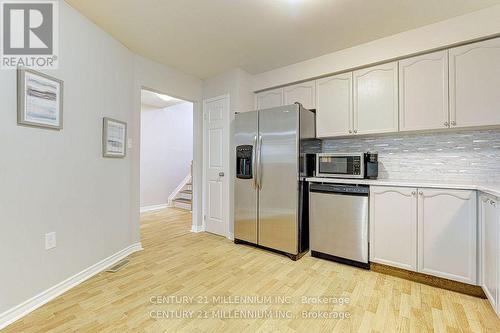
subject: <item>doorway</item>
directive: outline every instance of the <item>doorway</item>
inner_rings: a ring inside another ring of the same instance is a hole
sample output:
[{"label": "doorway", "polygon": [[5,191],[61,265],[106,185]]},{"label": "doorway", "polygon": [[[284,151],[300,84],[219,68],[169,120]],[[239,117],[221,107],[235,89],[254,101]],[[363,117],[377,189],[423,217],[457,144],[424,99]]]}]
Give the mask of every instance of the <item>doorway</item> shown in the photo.
[{"label": "doorway", "polygon": [[154,212],[167,209],[175,209],[191,212],[193,208],[193,171],[192,167],[193,157],[193,103],[151,90],[141,89],[141,116],[140,173],[140,207],[141,213]]}]

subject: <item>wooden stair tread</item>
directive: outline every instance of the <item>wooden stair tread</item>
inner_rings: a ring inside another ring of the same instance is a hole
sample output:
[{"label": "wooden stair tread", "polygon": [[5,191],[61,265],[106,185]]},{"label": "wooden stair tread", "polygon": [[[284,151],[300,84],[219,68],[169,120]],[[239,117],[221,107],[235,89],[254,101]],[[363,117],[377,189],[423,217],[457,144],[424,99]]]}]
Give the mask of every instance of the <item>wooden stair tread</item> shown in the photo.
[{"label": "wooden stair tread", "polygon": [[191,204],[191,200],[190,199],[182,198],[177,198],[173,199],[173,201],[186,203]]}]

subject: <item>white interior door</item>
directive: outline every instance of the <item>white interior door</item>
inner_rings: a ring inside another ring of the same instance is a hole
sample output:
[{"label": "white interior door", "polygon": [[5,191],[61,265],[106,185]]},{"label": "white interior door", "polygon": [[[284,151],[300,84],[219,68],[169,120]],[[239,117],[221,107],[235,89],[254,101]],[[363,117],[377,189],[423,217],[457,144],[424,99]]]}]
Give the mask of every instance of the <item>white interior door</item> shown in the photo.
[{"label": "white interior door", "polygon": [[206,100],[205,99],[203,108],[204,118],[204,216],[205,230],[218,235],[228,236],[229,202],[229,191],[228,180],[229,172],[228,168],[229,150],[229,142],[228,138],[229,132],[229,96],[226,95]]}]

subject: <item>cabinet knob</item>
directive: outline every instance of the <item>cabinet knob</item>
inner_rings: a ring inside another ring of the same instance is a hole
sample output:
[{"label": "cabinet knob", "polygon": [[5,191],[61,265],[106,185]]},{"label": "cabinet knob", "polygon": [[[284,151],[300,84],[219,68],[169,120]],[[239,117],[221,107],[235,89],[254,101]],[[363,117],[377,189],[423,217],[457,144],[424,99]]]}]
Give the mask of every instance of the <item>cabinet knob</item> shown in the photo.
[{"label": "cabinet knob", "polygon": [[449,127],[449,122],[444,122],[444,126],[447,127]]},{"label": "cabinet knob", "polygon": [[356,130],[354,130],[355,135],[358,131]]},{"label": "cabinet knob", "polygon": [[492,206],[496,206],[496,202],[495,201],[491,201],[490,199],[490,203]]},{"label": "cabinet knob", "polygon": [[414,196],[417,194],[415,193],[417,192],[413,191],[410,193]]},{"label": "cabinet knob", "polygon": [[452,126],[456,126],[457,122],[456,124],[456,121],[452,121],[451,124]]},{"label": "cabinet knob", "polygon": [[352,134],[354,132],[351,130],[349,130],[349,133]]},{"label": "cabinet knob", "polygon": [[421,195],[422,197],[423,193],[422,190],[421,192],[420,190],[419,195]]}]

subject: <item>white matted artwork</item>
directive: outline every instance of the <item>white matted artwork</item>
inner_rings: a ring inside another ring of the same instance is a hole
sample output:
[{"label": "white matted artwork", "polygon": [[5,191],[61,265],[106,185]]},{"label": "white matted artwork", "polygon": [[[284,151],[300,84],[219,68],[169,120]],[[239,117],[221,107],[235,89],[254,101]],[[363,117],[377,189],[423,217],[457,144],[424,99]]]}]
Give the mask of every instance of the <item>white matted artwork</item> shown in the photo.
[{"label": "white matted artwork", "polygon": [[63,81],[39,72],[28,69],[18,69],[18,124],[23,125],[60,130],[63,128]]},{"label": "white matted artwork", "polygon": [[126,146],[127,124],[121,121],[105,117],[103,120],[103,157],[120,158],[124,158],[126,155]]}]

